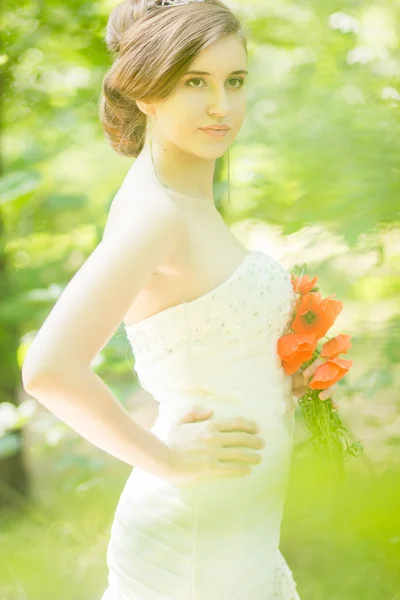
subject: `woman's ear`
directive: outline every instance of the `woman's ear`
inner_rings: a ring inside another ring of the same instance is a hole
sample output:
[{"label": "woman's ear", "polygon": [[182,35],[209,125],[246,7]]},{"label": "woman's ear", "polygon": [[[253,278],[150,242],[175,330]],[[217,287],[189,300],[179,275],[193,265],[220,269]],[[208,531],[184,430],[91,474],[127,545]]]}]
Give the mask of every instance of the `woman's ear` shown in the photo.
[{"label": "woman's ear", "polygon": [[136,100],[136,104],[140,111],[143,112],[148,118],[152,113],[153,115],[153,110],[150,103],[148,103],[142,100]]}]

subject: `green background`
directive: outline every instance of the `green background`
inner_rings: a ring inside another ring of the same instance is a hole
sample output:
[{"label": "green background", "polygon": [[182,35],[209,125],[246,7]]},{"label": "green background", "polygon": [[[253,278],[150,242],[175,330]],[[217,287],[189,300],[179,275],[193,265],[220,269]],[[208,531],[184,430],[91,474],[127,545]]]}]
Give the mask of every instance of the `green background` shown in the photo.
[{"label": "green background", "polygon": [[[353,437],[363,443],[365,454],[349,463],[347,483],[339,485],[322,476],[312,460],[298,409],[293,466],[282,529],[281,549],[293,571],[301,600],[400,600],[399,448],[400,444],[399,392],[400,326],[399,314],[400,194],[400,1],[287,1],[235,3],[234,7],[243,18],[249,37],[248,111],[245,123],[231,150],[231,205],[227,203],[227,157],[218,160],[215,184],[216,203],[225,221],[246,246],[261,242],[278,255],[287,268],[305,260],[325,296],[335,295],[345,305],[333,332],[352,335],[352,348],[346,357],[355,363],[335,394],[341,415]],[[63,289],[101,240],[109,206],[133,160],[116,154],[107,143],[97,116],[102,78],[112,62],[104,44],[105,24],[115,2],[17,2],[3,4],[0,97],[2,140],[0,172],[0,434],[0,600],[97,600],[106,585],[106,548],[115,505],[131,469],[89,444],[38,404],[33,416],[20,411],[12,428],[5,416],[31,398],[22,388],[21,369],[25,353]],[[125,406],[145,422],[154,407],[137,387],[129,343],[121,327],[92,366]]]}]

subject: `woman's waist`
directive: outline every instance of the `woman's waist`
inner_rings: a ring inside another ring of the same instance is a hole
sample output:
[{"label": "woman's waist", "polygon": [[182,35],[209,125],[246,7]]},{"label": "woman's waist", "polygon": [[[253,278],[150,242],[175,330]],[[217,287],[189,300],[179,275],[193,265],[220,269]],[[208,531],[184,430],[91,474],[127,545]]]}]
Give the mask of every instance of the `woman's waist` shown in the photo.
[{"label": "woman's waist", "polygon": [[258,416],[262,418],[281,418],[289,410],[293,408],[293,399],[291,377],[265,387],[261,387],[248,384],[242,388],[228,389],[228,385],[223,389],[198,389],[195,393],[182,391],[176,392],[170,390],[160,391],[155,397],[159,405],[159,418],[165,421],[179,419],[184,413],[193,408],[212,409],[214,417],[232,417],[241,416],[252,419]]},{"label": "woman's waist", "polygon": [[158,402],[167,402],[172,405],[178,402],[184,401],[188,398],[209,397],[222,402],[226,399],[233,402],[235,398],[243,401],[252,396],[256,399],[273,397],[280,388],[287,390],[291,377],[287,375],[275,355],[266,357],[261,355],[256,357],[249,357],[246,362],[234,361],[225,358],[225,362],[221,365],[221,359],[210,356],[208,361],[201,360],[193,361],[193,358],[169,363],[154,363],[146,365],[139,362],[135,365],[135,370],[141,385],[155,397]]}]

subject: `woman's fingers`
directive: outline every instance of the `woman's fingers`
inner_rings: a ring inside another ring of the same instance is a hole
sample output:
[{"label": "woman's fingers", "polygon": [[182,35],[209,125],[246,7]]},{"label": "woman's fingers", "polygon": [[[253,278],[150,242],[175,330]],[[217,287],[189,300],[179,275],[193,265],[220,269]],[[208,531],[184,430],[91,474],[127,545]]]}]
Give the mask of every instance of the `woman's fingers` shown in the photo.
[{"label": "woman's fingers", "polygon": [[[317,358],[314,362],[307,367],[303,372],[303,385],[309,383],[309,381],[314,374],[319,365],[323,364],[324,360]],[[318,397],[322,400],[326,400],[331,397],[333,408],[339,408],[338,403],[334,400],[332,400],[332,395],[338,390],[338,386],[339,385],[335,384],[329,387],[322,391],[320,393]]]},{"label": "woman's fingers", "polygon": [[[304,370],[300,369],[291,375],[292,381],[292,394],[297,397],[301,397],[309,391],[309,381],[319,365],[323,364],[324,360],[318,358]],[[337,410],[339,407],[338,403],[332,398],[333,394],[337,391],[339,385],[335,384],[323,390],[322,390],[318,396],[322,400],[331,399],[332,407]]]},{"label": "woman's fingers", "polygon": [[319,398],[322,400],[326,400],[327,398],[331,398],[331,397],[336,390],[337,392],[338,384],[334,384],[334,385],[329,387],[324,390],[319,394]]},{"label": "woman's fingers", "polygon": [[300,369],[291,375],[292,379],[292,388],[294,392],[296,389],[304,387],[304,380],[302,370]]},{"label": "woman's fingers", "polygon": [[322,359],[318,358],[312,363],[303,371],[304,381],[308,381],[315,372],[319,365],[320,366],[324,362]]}]

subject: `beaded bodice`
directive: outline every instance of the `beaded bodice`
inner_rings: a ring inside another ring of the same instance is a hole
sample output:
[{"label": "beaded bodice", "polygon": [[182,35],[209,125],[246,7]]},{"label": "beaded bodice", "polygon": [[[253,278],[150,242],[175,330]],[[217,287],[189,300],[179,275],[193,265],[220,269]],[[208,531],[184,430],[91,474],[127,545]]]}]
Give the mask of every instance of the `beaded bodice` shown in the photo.
[{"label": "beaded bodice", "polygon": [[182,303],[165,309],[138,322],[124,327],[137,360],[143,360],[147,354],[160,357],[176,352],[182,344],[189,343],[199,344],[218,340],[231,343],[240,337],[240,331],[245,330],[258,336],[262,335],[271,338],[282,335],[293,307],[294,294],[290,280],[290,273],[269,255],[258,251],[249,251],[242,262],[227,280],[209,292],[191,301]]},{"label": "beaded bodice", "polygon": [[289,272],[269,255],[259,251],[250,251],[228,279],[212,290],[196,299],[170,307],[125,328],[135,357],[135,370],[143,388],[149,391],[163,406],[181,408],[190,402],[224,396],[235,397],[239,405],[254,384],[254,398],[275,386],[280,389],[283,383],[288,394],[290,377],[284,373],[277,352],[276,344],[279,337],[285,333],[294,305],[294,295]]}]

